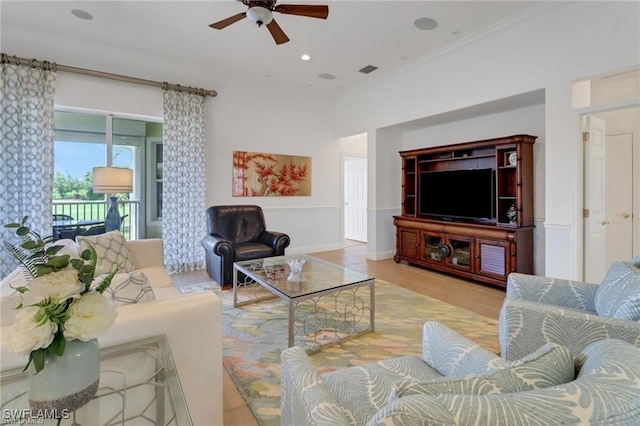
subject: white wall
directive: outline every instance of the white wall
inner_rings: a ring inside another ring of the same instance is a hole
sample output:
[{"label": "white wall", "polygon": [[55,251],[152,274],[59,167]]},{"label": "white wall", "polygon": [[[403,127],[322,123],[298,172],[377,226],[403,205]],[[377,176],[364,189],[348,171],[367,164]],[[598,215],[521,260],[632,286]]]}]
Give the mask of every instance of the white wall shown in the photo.
[{"label": "white wall", "polygon": [[[344,94],[337,102],[337,135],[346,135],[366,131],[370,134],[381,128],[462,109],[495,100],[543,89],[545,94],[544,131],[544,146],[545,200],[544,224],[545,228],[545,275],[578,279],[581,275],[581,187],[580,119],[577,112],[571,109],[571,82],[619,70],[637,67],[640,63],[640,2],[548,2],[539,9],[539,14],[503,27],[471,43],[427,59],[391,76],[376,79],[369,85]],[[399,161],[389,160],[387,164],[378,161],[369,175],[394,175],[398,183],[400,174]],[[399,197],[390,198],[378,197],[375,209],[399,209]],[[369,156],[375,158],[375,149],[387,150],[387,141],[379,134],[374,146],[369,145]],[[514,133],[507,122],[501,124],[491,123],[496,136]],[[391,246],[378,240],[369,250],[379,253],[389,252]],[[393,226],[390,220],[375,231],[386,236]],[[376,192],[375,180],[372,176],[369,180],[370,191]],[[397,144],[395,136],[389,143]]]},{"label": "white wall", "polygon": [[[228,87],[215,98],[207,98],[205,103],[207,151],[206,155],[207,175],[206,204],[258,204],[264,208],[268,229],[289,233],[292,242],[288,252],[294,253],[337,248],[341,246],[341,157],[339,141],[335,136],[332,102],[295,93],[289,94],[271,89],[267,86],[245,84],[241,87]],[[232,154],[234,150],[256,151],[269,153],[312,156],[312,196],[303,197],[232,197]],[[79,108],[130,115],[143,118],[162,118],[162,89],[62,72],[57,77],[56,106]]]}]

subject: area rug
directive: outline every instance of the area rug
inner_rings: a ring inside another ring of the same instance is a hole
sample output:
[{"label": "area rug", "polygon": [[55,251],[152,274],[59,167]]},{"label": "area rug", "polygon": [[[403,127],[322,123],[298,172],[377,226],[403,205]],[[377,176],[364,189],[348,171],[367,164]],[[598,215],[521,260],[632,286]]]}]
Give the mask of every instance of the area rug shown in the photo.
[{"label": "area rug", "polygon": [[[376,301],[375,332],[333,346],[311,356],[314,364],[322,372],[405,355],[421,355],[421,334],[424,321],[439,321],[491,351],[498,353],[499,347],[496,321],[380,280],[376,280]],[[233,308],[233,291],[220,291],[217,286],[212,289],[221,297],[223,304],[224,366],[259,423],[266,426],[280,425],[280,354],[287,345],[287,313],[285,303],[278,298],[240,307]]]}]

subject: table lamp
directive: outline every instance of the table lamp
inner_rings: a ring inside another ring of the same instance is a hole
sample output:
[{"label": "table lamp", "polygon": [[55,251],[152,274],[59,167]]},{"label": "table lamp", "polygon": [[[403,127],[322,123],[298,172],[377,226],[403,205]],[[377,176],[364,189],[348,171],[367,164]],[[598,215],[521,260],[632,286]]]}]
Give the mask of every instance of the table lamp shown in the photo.
[{"label": "table lamp", "polygon": [[[133,170],[128,168],[104,167],[93,167],[93,193],[100,193],[111,194],[122,193],[129,193],[133,191]],[[120,230],[121,222],[118,206],[118,199],[114,194],[108,197],[110,201],[105,220],[105,231]]]}]

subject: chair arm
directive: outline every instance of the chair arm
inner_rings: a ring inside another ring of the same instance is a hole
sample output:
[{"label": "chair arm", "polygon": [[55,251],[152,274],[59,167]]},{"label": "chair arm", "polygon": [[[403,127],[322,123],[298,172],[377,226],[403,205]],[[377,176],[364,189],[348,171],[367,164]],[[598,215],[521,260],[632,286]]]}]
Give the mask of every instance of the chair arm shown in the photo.
[{"label": "chair arm", "polygon": [[201,424],[222,425],[223,404],[221,391],[223,387],[222,328],[222,307],[220,298],[214,293],[209,291],[171,297],[142,303],[119,306],[116,322],[105,334],[99,337],[100,347],[108,347],[151,336],[165,334],[169,342],[171,352],[192,420],[195,425]]},{"label": "chair arm", "polygon": [[281,355],[281,386],[282,402],[281,425],[316,425],[320,424],[343,425],[354,425],[354,420],[349,414],[335,399],[326,386],[317,370],[304,350],[299,347],[293,347],[283,351]]},{"label": "chair arm", "polygon": [[511,273],[508,278],[507,282],[506,299],[519,299],[542,303],[551,305],[555,305],[595,312],[594,298],[599,284],[588,283],[576,281],[517,273]]},{"label": "chair arm", "polygon": [[273,248],[277,250],[278,253],[284,253],[284,249],[290,245],[290,239],[288,235],[283,233],[265,230],[259,235],[258,240],[262,243],[268,245]]},{"label": "chair arm", "polygon": [[225,257],[233,260],[235,256],[235,250],[231,242],[216,234],[211,234],[206,236],[201,240],[201,244],[204,249],[209,252],[218,256]]},{"label": "chair arm", "polygon": [[600,316],[587,311],[561,307],[534,302],[506,299],[500,312],[499,327],[499,336],[502,356],[508,360],[515,360],[523,357],[549,342],[553,342],[568,347],[575,355],[588,345],[598,340],[613,338],[622,340],[640,347],[640,323],[632,321]]},{"label": "chair arm", "polygon": [[433,321],[424,324],[422,337],[423,359],[427,364],[444,376],[464,376],[470,374],[480,374],[506,365],[505,360],[452,330],[441,323]]},{"label": "chair arm", "polygon": [[164,266],[164,257],[163,240],[160,238],[150,238],[152,239],[131,240],[127,242],[130,251],[132,263],[136,269],[141,269],[149,267]]}]

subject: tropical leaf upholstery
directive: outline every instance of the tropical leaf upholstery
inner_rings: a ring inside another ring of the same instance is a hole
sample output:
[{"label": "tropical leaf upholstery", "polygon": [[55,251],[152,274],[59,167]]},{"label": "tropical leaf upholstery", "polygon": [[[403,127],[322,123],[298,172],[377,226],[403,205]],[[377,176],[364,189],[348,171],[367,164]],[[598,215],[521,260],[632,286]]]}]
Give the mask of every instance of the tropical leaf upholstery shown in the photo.
[{"label": "tropical leaf upholstery", "polygon": [[553,342],[568,347],[574,354],[579,352],[592,342],[609,338],[622,340],[640,347],[640,322],[598,315],[595,303],[595,298],[599,285],[574,281],[515,273],[511,273],[508,279],[506,297],[501,310],[499,322],[499,333],[502,357],[508,360],[519,359],[531,353],[548,342]]},{"label": "tropical leaf upholstery", "polygon": [[[335,371],[321,375],[303,349],[295,347],[282,351],[282,425],[363,425],[386,424],[410,425],[545,424],[574,423],[612,424],[620,421],[630,424],[640,420],[640,349],[619,340],[610,340],[593,344],[574,360],[567,349],[553,344],[547,345],[536,354],[514,363],[498,362],[495,355],[484,353],[477,346],[438,323],[427,323],[424,328],[425,358],[437,360],[447,371],[464,370],[477,372],[463,377],[444,377],[424,359],[409,356]],[[402,386],[419,386],[424,386],[424,392],[399,394],[391,392]],[[508,377],[499,375],[504,371],[522,368],[519,373]],[[482,367],[477,369],[472,366],[471,359],[476,359]],[[446,351],[446,356],[440,356],[435,347]],[[614,390],[619,383],[621,399]],[[446,358],[459,360],[452,362],[443,362]]]},{"label": "tropical leaf upholstery", "polygon": [[617,261],[612,264],[596,293],[594,301],[596,311],[599,315],[634,321],[640,320],[640,270],[631,263]]},{"label": "tropical leaf upholstery", "polygon": [[592,343],[575,359],[579,373],[576,379],[568,383],[547,388],[504,394],[465,395],[448,393],[433,395],[410,395],[400,398],[378,412],[367,424],[372,425],[554,425],[562,424],[617,425],[640,425],[640,349],[620,340],[609,339]]},{"label": "tropical leaf upholstery", "polygon": [[477,375],[471,375],[460,377],[444,377],[421,382],[401,382],[394,384],[388,403],[392,403],[397,398],[403,397],[414,394],[492,394],[523,391],[563,384],[572,381],[575,377],[575,370],[573,356],[567,348],[553,343],[548,343],[535,352],[520,360],[514,361],[496,369],[490,369]]},{"label": "tropical leaf upholstery", "polygon": [[507,361],[499,357],[440,323],[431,320],[423,325],[422,342],[423,360],[442,376],[454,376],[459,377],[471,374],[477,374],[507,366]]}]

